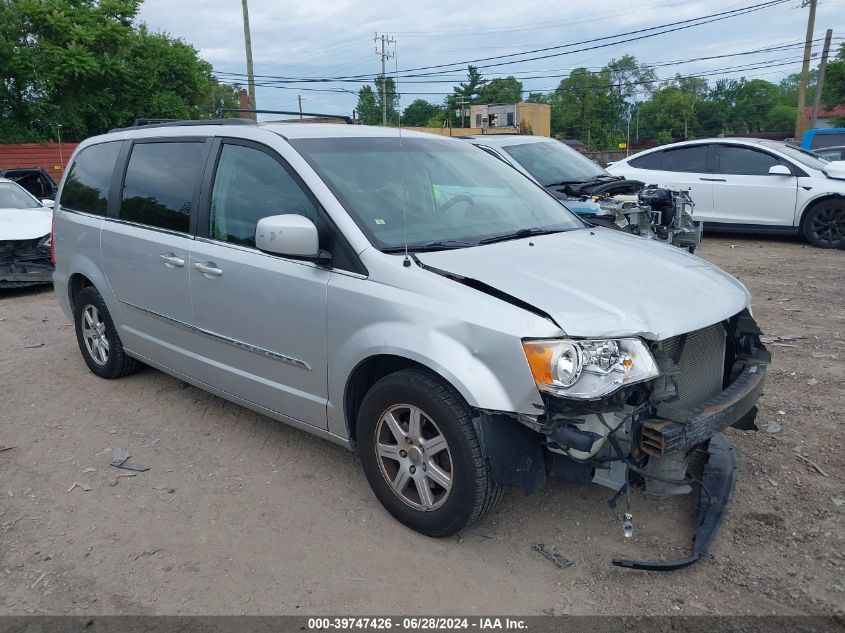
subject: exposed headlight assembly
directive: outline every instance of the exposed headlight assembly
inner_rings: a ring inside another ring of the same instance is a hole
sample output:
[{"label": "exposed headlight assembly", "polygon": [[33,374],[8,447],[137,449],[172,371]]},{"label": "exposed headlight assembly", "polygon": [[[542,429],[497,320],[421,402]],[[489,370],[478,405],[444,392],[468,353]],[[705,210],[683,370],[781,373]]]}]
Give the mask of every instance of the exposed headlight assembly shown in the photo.
[{"label": "exposed headlight assembly", "polygon": [[526,358],[539,390],[565,397],[584,399],[595,399],[608,394],[623,386],[648,380],[660,374],[652,355],[643,341],[637,338],[603,340],[560,339],[526,340],[522,342]]}]

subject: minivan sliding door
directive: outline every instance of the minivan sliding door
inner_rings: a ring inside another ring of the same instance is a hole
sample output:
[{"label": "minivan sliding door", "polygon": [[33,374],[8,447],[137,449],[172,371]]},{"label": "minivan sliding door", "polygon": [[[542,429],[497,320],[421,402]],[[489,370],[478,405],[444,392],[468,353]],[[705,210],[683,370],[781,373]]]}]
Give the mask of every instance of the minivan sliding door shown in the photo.
[{"label": "minivan sliding door", "polygon": [[104,222],[101,234],[101,248],[103,269],[122,314],[114,321],[119,324],[119,334],[126,348],[156,362],[183,373],[190,373],[189,350],[192,344],[190,326],[192,318],[188,281],[188,264],[193,228],[202,172],[209,151],[210,141],[179,138],[136,141],[131,146],[125,171],[120,178],[117,214]]}]

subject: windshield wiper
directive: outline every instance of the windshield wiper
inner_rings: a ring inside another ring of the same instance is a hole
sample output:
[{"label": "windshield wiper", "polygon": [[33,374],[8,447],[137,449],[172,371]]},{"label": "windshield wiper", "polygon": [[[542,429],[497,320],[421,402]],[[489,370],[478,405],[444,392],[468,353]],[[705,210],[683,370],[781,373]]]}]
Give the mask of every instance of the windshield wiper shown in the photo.
[{"label": "windshield wiper", "polygon": [[543,229],[536,227],[532,227],[530,228],[524,228],[512,233],[486,238],[479,241],[479,244],[487,244],[532,236],[558,233],[566,231],[568,229]]},{"label": "windshield wiper", "polygon": [[579,184],[593,181],[590,179],[563,179],[565,180],[556,181],[544,184],[543,187],[553,187],[566,185],[571,184]]},{"label": "windshield wiper", "polygon": [[[407,247],[408,252],[416,252],[442,250],[455,249],[477,246],[480,243],[461,240],[440,240],[438,241],[433,241],[422,244],[414,244]],[[394,246],[381,249],[383,253],[403,253],[405,250],[405,246]]]}]

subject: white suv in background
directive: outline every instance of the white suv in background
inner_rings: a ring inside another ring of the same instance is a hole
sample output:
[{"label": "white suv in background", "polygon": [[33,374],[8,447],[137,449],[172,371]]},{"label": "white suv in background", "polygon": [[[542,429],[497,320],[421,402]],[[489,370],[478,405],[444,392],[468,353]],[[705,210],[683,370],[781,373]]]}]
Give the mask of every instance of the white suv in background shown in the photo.
[{"label": "white suv in background", "polygon": [[824,248],[835,248],[845,240],[845,161],[832,162],[785,142],[746,138],[718,138],[676,143],[645,151],[615,163],[607,168],[609,173],[666,187],[688,189],[695,204],[693,218],[705,222],[705,227],[727,230],[774,233],[801,233],[813,245]]}]

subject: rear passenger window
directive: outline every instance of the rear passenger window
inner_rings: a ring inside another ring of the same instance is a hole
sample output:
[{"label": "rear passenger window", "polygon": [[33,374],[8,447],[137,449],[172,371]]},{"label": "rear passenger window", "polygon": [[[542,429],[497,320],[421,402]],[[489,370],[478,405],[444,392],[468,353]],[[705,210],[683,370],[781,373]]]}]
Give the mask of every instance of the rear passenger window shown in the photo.
[{"label": "rear passenger window", "polygon": [[117,158],[121,146],[121,142],[108,142],[90,146],[80,151],[69,169],[59,202],[60,206],[66,209],[106,216],[110,183]]},{"label": "rear passenger window", "polygon": [[239,145],[223,144],[215,175],[211,200],[209,235],[214,239],[254,247],[257,221],[264,217],[285,214],[300,214],[317,223],[317,211],[313,202],[281,164],[266,152]]},{"label": "rear passenger window", "polygon": [[648,169],[659,170],[661,167],[661,156],[663,152],[658,151],[634,158],[629,161],[630,166],[640,169]]},{"label": "rear passenger window", "polygon": [[188,233],[195,189],[207,148],[203,142],[154,142],[150,143],[137,143],[133,146],[128,163],[118,218],[159,228]]},{"label": "rear passenger window", "polygon": [[665,171],[701,173],[707,173],[707,163],[708,145],[699,145],[667,150],[663,152],[661,169]]}]

